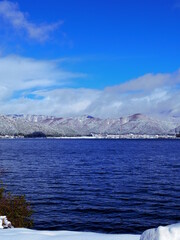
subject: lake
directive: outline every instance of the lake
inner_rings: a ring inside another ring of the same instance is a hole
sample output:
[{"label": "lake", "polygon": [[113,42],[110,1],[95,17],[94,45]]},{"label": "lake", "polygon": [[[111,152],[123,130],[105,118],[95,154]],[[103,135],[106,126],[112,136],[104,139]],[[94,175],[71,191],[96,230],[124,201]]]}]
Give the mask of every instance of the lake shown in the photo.
[{"label": "lake", "polygon": [[162,224],[166,225],[180,221],[180,140],[123,140],[67,139],[0,139],[0,178],[8,189],[14,194],[25,194],[27,199],[31,204],[34,211],[34,229],[89,231],[111,233],[140,233],[149,228],[156,227]]}]

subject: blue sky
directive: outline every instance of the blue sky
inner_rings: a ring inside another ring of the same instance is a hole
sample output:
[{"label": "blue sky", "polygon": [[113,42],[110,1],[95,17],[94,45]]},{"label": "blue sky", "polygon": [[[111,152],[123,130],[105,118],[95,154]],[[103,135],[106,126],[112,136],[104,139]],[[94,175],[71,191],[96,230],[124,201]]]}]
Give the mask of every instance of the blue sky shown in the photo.
[{"label": "blue sky", "polygon": [[[117,117],[141,111],[146,114],[179,116],[178,101],[173,98],[179,95],[180,39],[179,27],[180,23],[180,1],[176,0],[105,0],[101,1],[89,0],[39,0],[35,1],[23,0],[11,1],[0,1],[0,73],[2,94],[0,94],[2,107],[2,113],[25,113],[46,114],[66,116],[86,114],[91,114],[102,117]],[[49,111],[45,106],[49,105]]]}]

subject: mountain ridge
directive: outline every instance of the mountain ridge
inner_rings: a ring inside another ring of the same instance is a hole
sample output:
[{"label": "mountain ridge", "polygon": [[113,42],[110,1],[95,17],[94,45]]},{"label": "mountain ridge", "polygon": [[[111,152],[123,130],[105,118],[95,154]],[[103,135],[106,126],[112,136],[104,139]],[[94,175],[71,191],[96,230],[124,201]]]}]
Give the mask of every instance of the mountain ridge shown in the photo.
[{"label": "mountain ridge", "polygon": [[145,135],[174,135],[180,132],[180,122],[176,122],[172,120],[162,120],[147,116],[140,113],[137,113],[132,115],[124,117],[116,118],[109,118],[103,119],[95,117],[89,115],[85,115],[77,117],[60,117],[40,115],[34,115],[26,114],[28,115],[19,114],[21,115],[16,114],[0,115],[0,136],[8,135],[12,136],[32,134],[34,132],[41,132],[48,136],[89,136],[93,134],[110,135],[124,135],[128,134]]}]

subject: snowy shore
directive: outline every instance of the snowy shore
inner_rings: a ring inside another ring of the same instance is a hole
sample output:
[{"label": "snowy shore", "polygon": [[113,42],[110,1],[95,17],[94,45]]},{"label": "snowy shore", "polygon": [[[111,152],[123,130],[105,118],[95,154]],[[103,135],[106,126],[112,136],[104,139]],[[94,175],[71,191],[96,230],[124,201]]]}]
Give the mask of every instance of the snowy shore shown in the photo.
[{"label": "snowy shore", "polygon": [[0,135],[0,139],[36,139],[45,139],[43,138],[52,139],[180,139],[180,137],[178,137],[175,135],[152,135],[142,134],[144,135],[136,134],[131,134],[117,135],[108,135],[94,134],[96,135],[88,136],[83,135],[81,136],[61,136],[55,137],[57,136],[38,137],[26,138],[24,136],[20,136],[6,135],[4,136]]},{"label": "snowy shore", "polygon": [[41,231],[25,229],[8,229],[0,230],[0,240],[55,240],[180,240],[180,223],[176,224],[175,224],[163,227],[161,226],[157,228],[148,230],[144,232],[140,237],[140,235],[120,234],[104,234],[94,233],[82,232],[60,231]]},{"label": "snowy shore", "polygon": [[41,231],[25,229],[5,229],[0,231],[0,239],[7,240],[138,240],[140,239],[140,235],[116,234],[106,234],[78,232],[62,231]]}]

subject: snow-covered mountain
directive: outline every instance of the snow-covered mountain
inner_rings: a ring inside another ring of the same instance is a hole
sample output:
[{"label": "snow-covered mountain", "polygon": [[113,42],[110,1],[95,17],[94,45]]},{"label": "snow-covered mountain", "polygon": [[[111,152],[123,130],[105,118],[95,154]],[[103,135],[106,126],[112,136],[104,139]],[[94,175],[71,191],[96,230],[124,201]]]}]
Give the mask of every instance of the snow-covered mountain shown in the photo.
[{"label": "snow-covered mountain", "polygon": [[35,132],[42,132],[47,135],[56,136],[78,136],[96,134],[115,134],[122,135],[126,134],[155,135],[177,134],[180,130],[180,122],[171,120],[161,120],[153,118],[140,114],[136,114],[126,117],[122,117],[118,119],[102,119],[89,116],[72,117],[68,118],[62,118],[50,116],[34,115],[0,115],[0,135],[24,135],[29,134]]}]

